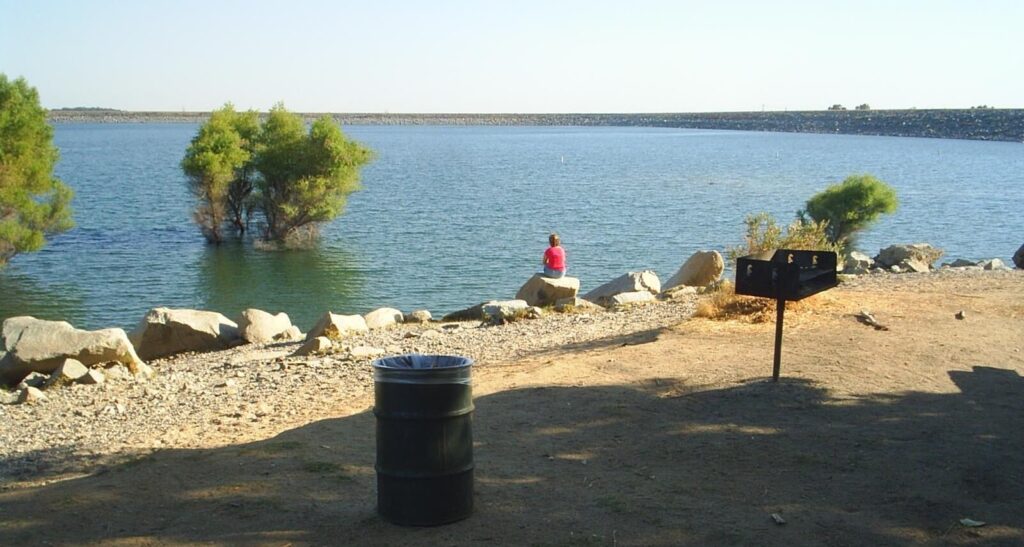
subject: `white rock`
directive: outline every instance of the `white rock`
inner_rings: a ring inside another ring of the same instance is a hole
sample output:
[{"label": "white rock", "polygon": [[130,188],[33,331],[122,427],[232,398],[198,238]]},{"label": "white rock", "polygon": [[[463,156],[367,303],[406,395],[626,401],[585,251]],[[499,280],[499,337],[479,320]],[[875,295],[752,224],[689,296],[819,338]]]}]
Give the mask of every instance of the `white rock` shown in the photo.
[{"label": "white rock", "polygon": [[149,360],[186,352],[216,351],[226,349],[241,341],[237,324],[218,312],[187,309],[155,308],[149,311],[136,330],[131,334],[131,338],[140,357]]},{"label": "white rock", "polygon": [[0,387],[0,405],[7,405],[18,404],[20,397],[20,391],[9,391]]},{"label": "white rock", "polygon": [[661,287],[660,281],[656,273],[650,270],[645,270],[638,272],[629,272],[587,293],[583,298],[592,302],[602,305],[607,305],[612,297],[621,293],[644,291],[650,292],[653,296],[660,293]]},{"label": "white rock", "polygon": [[46,396],[42,391],[37,388],[31,386],[24,389],[20,392],[19,403],[28,403],[30,404],[47,400]]},{"label": "white rock", "polygon": [[1004,270],[1009,269],[1001,259],[997,258],[992,259],[983,261],[978,264],[985,270],[991,271],[994,270]]},{"label": "white rock", "polygon": [[250,343],[259,344],[265,344],[273,342],[283,333],[293,327],[288,315],[282,312],[274,315],[258,309],[250,308],[245,310],[240,314],[237,325],[241,338]]},{"label": "white rock", "polygon": [[378,329],[391,327],[401,323],[405,320],[401,311],[393,308],[383,307],[370,312],[363,316],[367,327],[370,329]]},{"label": "white rock", "polygon": [[907,272],[926,273],[930,271],[929,265],[923,261],[913,258],[909,258],[900,262],[898,266],[901,272]]},{"label": "white rock", "polygon": [[72,384],[88,374],[89,369],[76,359],[67,358],[53,371],[44,386],[46,388],[58,387]]},{"label": "white rock", "polygon": [[360,315],[340,315],[327,312],[308,333],[306,339],[311,340],[318,337],[323,336],[334,339],[340,338],[349,334],[355,334],[368,332],[368,327],[364,318]]},{"label": "white rock", "polygon": [[878,255],[874,259],[882,267],[890,267],[895,265],[899,265],[904,261],[910,259],[916,260],[926,265],[930,269],[933,263],[937,261],[943,254],[942,250],[925,243],[914,244],[894,245],[880,250]]},{"label": "white rock", "polygon": [[274,341],[279,342],[291,342],[304,340],[305,336],[297,326],[292,325],[274,337]]},{"label": "white rock", "polygon": [[105,381],[105,377],[103,373],[98,370],[94,369],[89,369],[87,373],[78,379],[78,383],[90,385],[100,384]]},{"label": "white rock", "polygon": [[609,307],[650,302],[654,302],[656,300],[654,294],[648,291],[635,291],[633,292],[619,293],[608,299]]},{"label": "white rock", "polygon": [[0,382],[15,383],[31,372],[51,372],[67,358],[74,358],[86,366],[110,362],[119,362],[133,368],[142,362],[125,332],[118,328],[89,331],[79,330],[62,321],[47,321],[24,316],[5,319],[2,329],[3,347],[6,354],[0,364]]},{"label": "white rock", "polygon": [[522,300],[531,306],[546,306],[554,304],[559,299],[576,297],[581,283],[578,278],[566,276],[559,278],[549,278],[539,274],[535,274],[519,289],[515,296],[516,300]]},{"label": "white rock", "polygon": [[322,353],[332,348],[333,344],[331,340],[324,336],[320,336],[311,339],[306,342],[291,355],[296,356],[307,356],[316,353]]},{"label": "white rock", "polygon": [[869,272],[874,267],[875,262],[872,258],[865,254],[857,251],[852,251],[846,255],[844,262],[845,266],[842,273],[848,274],[861,275]]},{"label": "white rock", "polygon": [[499,324],[518,317],[520,314],[524,314],[529,306],[524,300],[492,301],[484,304],[482,309],[483,315],[486,319]]},{"label": "white rock", "polygon": [[698,251],[689,257],[672,277],[663,285],[662,290],[666,291],[674,287],[683,286],[703,287],[715,282],[720,278],[724,270],[724,260],[720,252],[713,251]]}]

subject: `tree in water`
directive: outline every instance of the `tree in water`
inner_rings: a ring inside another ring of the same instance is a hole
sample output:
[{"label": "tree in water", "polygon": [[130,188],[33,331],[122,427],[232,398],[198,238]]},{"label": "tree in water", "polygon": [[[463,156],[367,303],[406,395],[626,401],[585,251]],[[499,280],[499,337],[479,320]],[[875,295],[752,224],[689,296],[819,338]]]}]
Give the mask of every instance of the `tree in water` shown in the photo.
[{"label": "tree in water", "polygon": [[221,243],[225,238],[224,229],[229,226],[240,237],[246,229],[248,200],[254,187],[251,160],[255,151],[256,139],[259,129],[258,116],[255,111],[238,113],[230,103],[214,112],[192,140],[181,163],[182,168],[188,178],[189,188],[198,201],[193,217],[206,239],[212,243]]},{"label": "tree in water", "polygon": [[46,236],[61,233],[73,227],[70,203],[74,194],[71,189],[53,176],[53,168],[59,155],[52,143],[53,129],[46,121],[46,112],[40,105],[37,91],[22,78],[11,81],[0,73],[0,267],[4,266],[15,254],[39,250],[45,243]]},{"label": "tree in water", "polygon": [[288,246],[300,246],[315,241],[320,224],[331,220],[342,214],[349,194],[359,189],[360,168],[372,159],[372,151],[345,136],[336,122],[328,116],[320,117],[307,130],[303,119],[277,104],[261,125],[255,112],[236,113],[229,104],[215,113],[200,129],[186,153],[181,165],[189,178],[190,188],[199,201],[194,217],[209,242],[223,241],[223,227],[230,224],[239,236],[245,232],[250,216],[258,216],[262,223],[261,234],[265,241]]}]

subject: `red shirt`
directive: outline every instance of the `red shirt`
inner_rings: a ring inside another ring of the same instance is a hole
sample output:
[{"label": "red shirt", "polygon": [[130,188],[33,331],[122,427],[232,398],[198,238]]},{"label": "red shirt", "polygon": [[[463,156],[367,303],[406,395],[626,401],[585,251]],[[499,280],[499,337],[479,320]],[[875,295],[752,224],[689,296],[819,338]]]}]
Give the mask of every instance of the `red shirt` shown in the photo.
[{"label": "red shirt", "polygon": [[546,266],[554,270],[565,271],[565,254],[564,249],[560,246],[556,246],[554,247],[550,247],[544,252],[545,264]]}]

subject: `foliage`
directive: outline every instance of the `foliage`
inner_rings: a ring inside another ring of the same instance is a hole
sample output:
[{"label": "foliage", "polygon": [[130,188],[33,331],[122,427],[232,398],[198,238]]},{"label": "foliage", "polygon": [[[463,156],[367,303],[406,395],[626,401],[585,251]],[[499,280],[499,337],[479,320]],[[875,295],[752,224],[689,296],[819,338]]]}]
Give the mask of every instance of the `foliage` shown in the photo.
[{"label": "foliage", "polygon": [[236,112],[230,103],[221,109],[213,112],[209,120],[201,126],[197,135],[192,140],[181,163],[182,168],[188,177],[190,190],[199,202],[194,213],[194,218],[208,241],[219,244],[224,238],[223,229],[229,222],[239,235],[244,232],[247,200],[253,189],[252,170],[248,165],[253,156],[257,133],[259,128],[257,113],[253,111],[242,113]]},{"label": "foliage", "polygon": [[844,249],[852,245],[855,234],[869,225],[882,214],[895,212],[898,202],[895,191],[887,184],[869,175],[852,175],[841,182],[830,186],[823,191],[811,197],[807,202],[804,210],[798,212],[798,216],[805,222],[811,221],[828,223],[826,231],[829,241]]},{"label": "foliage", "polygon": [[372,151],[347,138],[334,120],[326,116],[317,120],[307,129],[301,117],[286,110],[281,103],[275,106],[261,125],[255,112],[236,113],[230,104],[212,115],[193,140],[181,164],[190,180],[190,187],[200,202],[194,216],[208,239],[216,243],[223,239],[222,228],[229,222],[240,236],[245,230],[250,217],[257,216],[261,219],[262,235],[270,248],[280,244],[291,246],[308,244],[316,239],[319,224],[333,219],[342,214],[348,195],[359,188],[360,168],[372,159]]},{"label": "foliage", "polygon": [[46,236],[66,231],[73,226],[70,204],[73,194],[71,189],[53,176],[53,167],[58,158],[58,152],[52,143],[52,128],[47,124],[45,111],[40,105],[37,91],[22,78],[11,81],[0,73],[0,268],[18,253],[36,251],[45,244]]},{"label": "foliage", "polygon": [[856,110],[863,111],[868,111],[872,109],[868,103],[864,103],[859,105],[856,108]]},{"label": "foliage", "polygon": [[744,245],[730,248],[728,252],[729,259],[734,262],[738,257],[780,249],[809,250],[822,250],[840,252],[839,246],[831,242],[827,236],[828,221],[805,221],[797,220],[790,224],[784,232],[772,215],[766,212],[748,215],[745,219],[746,232]]}]

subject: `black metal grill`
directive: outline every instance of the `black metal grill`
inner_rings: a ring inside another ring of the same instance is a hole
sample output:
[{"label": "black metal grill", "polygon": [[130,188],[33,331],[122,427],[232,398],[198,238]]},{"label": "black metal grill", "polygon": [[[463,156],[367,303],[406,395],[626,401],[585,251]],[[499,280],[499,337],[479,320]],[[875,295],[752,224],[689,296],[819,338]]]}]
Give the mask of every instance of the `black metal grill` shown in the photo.
[{"label": "black metal grill", "polygon": [[838,284],[837,275],[837,256],[835,252],[779,249],[772,254],[750,255],[737,259],[735,290],[736,294],[777,299],[777,314],[773,381],[777,381],[780,373],[781,345],[785,301],[797,301],[834,287]]}]

